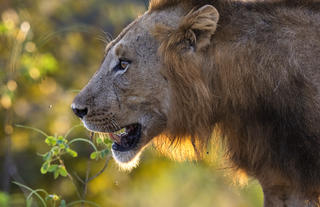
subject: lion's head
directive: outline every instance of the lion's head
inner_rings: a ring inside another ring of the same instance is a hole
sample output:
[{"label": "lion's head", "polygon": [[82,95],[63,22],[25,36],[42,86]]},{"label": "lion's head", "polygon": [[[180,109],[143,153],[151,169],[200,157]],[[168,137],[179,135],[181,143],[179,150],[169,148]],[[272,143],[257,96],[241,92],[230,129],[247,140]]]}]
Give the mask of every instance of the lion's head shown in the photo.
[{"label": "lion's head", "polygon": [[[138,160],[140,153],[150,142],[154,138],[161,134],[171,138],[190,137],[194,146],[202,143],[211,135],[213,119],[212,112],[211,96],[205,80],[207,75],[199,69],[210,65],[205,55],[210,45],[210,40],[216,29],[219,15],[216,9],[209,5],[202,5],[195,8],[182,2],[174,4],[169,1],[165,4],[155,1],[151,1],[149,11],[130,24],[115,40],[108,44],[104,59],[99,69],[89,82],[76,97],[72,105],[74,112],[80,117],[87,128],[92,131],[110,133],[113,140],[112,151],[115,160],[122,166],[130,165]],[[121,132],[114,133],[124,128]]]}]

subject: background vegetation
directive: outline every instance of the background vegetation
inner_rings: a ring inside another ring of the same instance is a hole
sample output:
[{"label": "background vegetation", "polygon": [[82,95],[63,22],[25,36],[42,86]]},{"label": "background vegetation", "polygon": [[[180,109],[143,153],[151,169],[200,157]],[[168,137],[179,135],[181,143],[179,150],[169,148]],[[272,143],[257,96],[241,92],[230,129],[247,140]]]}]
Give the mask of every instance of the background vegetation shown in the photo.
[{"label": "background vegetation", "polygon": [[[88,144],[81,141],[71,146],[78,154],[70,153],[62,156],[63,164],[70,175],[78,180],[73,182],[63,170],[57,179],[50,173],[39,172],[44,162],[42,154],[47,153],[51,148],[52,140],[45,142],[46,137],[40,133],[24,128],[18,128],[16,124],[35,127],[53,136],[65,135],[69,129],[81,123],[70,111],[70,105],[77,91],[83,87],[98,67],[102,58],[106,40],[111,36],[115,37],[127,24],[146,10],[146,3],[142,0],[13,0],[0,0],[0,135],[0,206],[26,206],[26,197],[31,192],[11,182],[16,181],[35,189],[41,188],[64,199],[68,203],[80,199],[86,199],[103,206],[164,206],[168,207],[189,206],[245,207],[262,206],[262,192],[257,182],[249,180],[249,184],[243,187],[232,184],[232,176],[227,176],[221,156],[211,161],[176,163],[160,155],[150,147],[144,154],[140,166],[131,172],[121,172],[110,158],[108,152],[99,160],[89,158],[94,149]],[[69,134],[70,138],[82,137],[90,140],[90,134],[80,126]],[[89,182],[81,182],[100,172],[104,171]],[[32,202],[34,206],[41,206],[41,203]]]}]

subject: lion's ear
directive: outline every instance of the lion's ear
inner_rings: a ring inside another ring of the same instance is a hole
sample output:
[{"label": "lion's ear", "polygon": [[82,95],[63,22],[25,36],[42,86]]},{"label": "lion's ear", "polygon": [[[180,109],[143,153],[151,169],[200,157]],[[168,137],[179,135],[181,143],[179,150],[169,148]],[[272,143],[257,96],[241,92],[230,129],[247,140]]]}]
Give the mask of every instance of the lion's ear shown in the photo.
[{"label": "lion's ear", "polygon": [[190,11],[182,20],[179,27],[179,30],[184,33],[184,37],[190,45],[194,50],[200,50],[205,47],[209,45],[212,36],[216,30],[218,19],[219,21],[219,14],[217,10],[213,6],[209,5],[206,5],[198,9]]}]

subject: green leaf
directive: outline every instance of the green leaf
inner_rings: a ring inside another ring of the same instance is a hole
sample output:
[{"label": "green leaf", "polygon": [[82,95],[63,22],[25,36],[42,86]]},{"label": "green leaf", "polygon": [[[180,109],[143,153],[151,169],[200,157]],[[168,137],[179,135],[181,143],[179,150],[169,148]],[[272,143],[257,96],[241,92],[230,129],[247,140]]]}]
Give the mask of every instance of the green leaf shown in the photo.
[{"label": "green leaf", "polygon": [[98,151],[96,152],[97,151],[93,152],[90,154],[90,159],[96,159],[98,155],[99,152]]},{"label": "green leaf", "polygon": [[42,174],[46,174],[50,165],[50,163],[49,162],[45,162],[45,164],[44,162],[40,170]]},{"label": "green leaf", "polygon": [[104,142],[107,147],[107,148],[111,149],[111,147],[113,143],[111,140],[112,139],[104,139]]},{"label": "green leaf", "polygon": [[108,154],[109,154],[109,149],[105,149],[103,150],[102,150],[100,154],[100,158],[104,159],[103,158]]},{"label": "green leaf", "polygon": [[101,137],[99,137],[97,138],[96,139],[97,146],[98,145],[104,144],[103,139]]},{"label": "green leaf", "polygon": [[43,156],[44,161],[49,161],[50,160],[52,155],[51,151],[48,152],[44,155]]},{"label": "green leaf", "polygon": [[59,148],[61,149],[65,149],[66,147],[66,145],[64,144],[59,144]]},{"label": "green leaf", "polygon": [[57,139],[56,138],[52,136],[48,136],[45,140],[45,144],[46,143],[50,146],[55,146],[57,143]]},{"label": "green leaf", "polygon": [[57,171],[54,171],[54,179],[57,179],[59,175],[59,170],[55,170]]},{"label": "green leaf", "polygon": [[99,154],[99,158],[103,159],[105,155],[104,151],[101,151]]},{"label": "green leaf", "polygon": [[50,166],[47,171],[50,172],[54,172],[58,169],[58,165],[56,164],[54,164]]},{"label": "green leaf", "polygon": [[68,173],[65,167],[60,165],[59,168],[59,174],[64,177],[65,177],[69,174]]},{"label": "green leaf", "polygon": [[67,147],[66,152],[73,157],[77,157],[78,155],[79,154],[75,151],[69,148],[68,149]]},{"label": "green leaf", "polygon": [[62,136],[58,136],[57,140],[57,144],[61,145],[62,144],[66,143],[68,141]]},{"label": "green leaf", "polygon": [[60,152],[59,148],[57,147],[52,148],[51,150],[53,154],[54,155],[58,155]]}]

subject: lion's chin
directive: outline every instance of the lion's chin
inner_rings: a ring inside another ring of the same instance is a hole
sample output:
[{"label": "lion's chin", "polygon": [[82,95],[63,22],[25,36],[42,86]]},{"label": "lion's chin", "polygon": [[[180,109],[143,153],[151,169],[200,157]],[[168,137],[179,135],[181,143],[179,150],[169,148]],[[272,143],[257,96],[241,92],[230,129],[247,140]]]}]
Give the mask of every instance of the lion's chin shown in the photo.
[{"label": "lion's chin", "polygon": [[127,171],[129,171],[138,166],[140,159],[141,151],[142,153],[143,149],[139,150],[120,151],[119,151],[112,149],[112,154],[114,159],[120,168],[121,169]]}]

